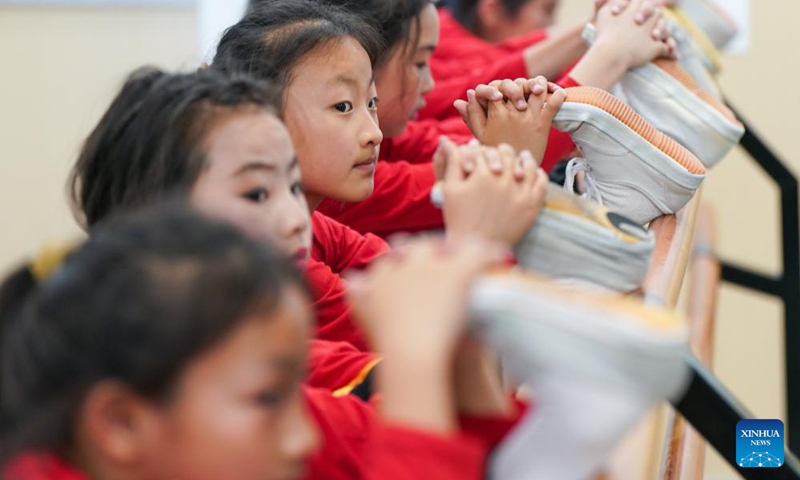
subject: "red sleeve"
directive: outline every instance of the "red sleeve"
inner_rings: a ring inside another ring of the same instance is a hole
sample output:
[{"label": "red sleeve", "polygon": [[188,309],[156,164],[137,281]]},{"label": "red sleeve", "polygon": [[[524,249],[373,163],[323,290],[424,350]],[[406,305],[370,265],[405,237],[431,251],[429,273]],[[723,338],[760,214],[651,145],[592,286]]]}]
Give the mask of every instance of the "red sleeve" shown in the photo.
[{"label": "red sleeve", "polygon": [[339,276],[333,273],[327,265],[313,259],[309,259],[305,268],[305,275],[313,300],[312,306],[316,316],[316,338],[335,342],[348,342],[358,349],[364,351],[369,351],[366,339],[352,317],[351,308],[346,296],[345,283]]},{"label": "red sleeve", "polygon": [[355,479],[376,480],[380,479],[407,480],[426,478],[441,480],[478,480],[483,478],[486,455],[486,450],[482,442],[467,435],[440,436],[416,430],[384,423],[371,406],[351,396],[334,398],[327,392],[306,388],[305,393],[310,412],[317,424],[324,441],[322,448],[311,460],[309,479],[346,480]]},{"label": "red sleeve", "polygon": [[426,106],[419,114],[420,118],[431,118],[444,119],[450,117],[458,117],[458,113],[453,106],[454,101],[458,99],[466,99],[466,90],[475,88],[479,84],[485,84],[498,79],[514,79],[522,77],[528,78],[527,66],[522,54],[509,54],[490,65],[465,75],[445,79],[436,82],[434,90],[425,96]]},{"label": "red sleeve", "polygon": [[514,414],[507,417],[478,417],[465,415],[461,415],[459,419],[460,427],[462,431],[482,440],[489,451],[493,450],[509,433],[522,419],[529,412],[530,408],[528,404],[514,400],[516,409]]},{"label": "red sleeve", "polygon": [[542,29],[533,32],[508,39],[496,45],[498,47],[509,53],[520,53],[526,49],[547,39],[548,37],[548,29]]},{"label": "red sleeve", "polygon": [[582,85],[579,83],[568,74],[564,74],[559,80],[554,82],[563,88],[579,87]]},{"label": "red sleeve", "polygon": [[443,212],[430,202],[430,193],[435,183],[435,174],[431,163],[414,165],[402,162],[378,162],[375,174],[375,187],[372,195],[367,199],[359,203],[347,204],[326,199],[318,208],[320,212],[362,233],[372,233],[383,238],[397,232],[414,232],[435,230],[444,228]]},{"label": "red sleeve", "polygon": [[381,144],[380,151],[380,160],[391,161],[404,161],[414,164],[431,162],[434,154],[439,144],[439,137],[443,135],[448,137],[457,144],[465,144],[474,138],[470,130],[460,117],[453,117],[445,120],[428,119],[409,122],[403,133],[396,137],[384,140]]},{"label": "red sleeve", "polygon": [[363,381],[379,361],[380,357],[376,353],[360,351],[348,342],[333,342],[316,339],[311,339],[309,346],[309,372],[306,383],[310,386],[330,391],[336,395],[344,395],[348,394]]},{"label": "red sleeve", "polygon": [[387,252],[390,248],[384,240],[372,234],[361,234],[350,228],[318,212],[314,212],[311,217],[311,222],[314,235],[311,254],[312,258],[327,265],[336,274],[340,274],[349,269],[363,269],[378,257]]},{"label": "red sleeve", "polygon": [[31,452],[22,454],[9,460],[3,467],[1,477],[5,480],[91,480],[86,476],[63,458],[54,454],[38,452]]},{"label": "red sleeve", "polygon": [[[430,162],[438,145],[440,135],[445,135],[461,145],[473,138],[469,129],[460,117],[440,121],[432,119],[410,122],[407,129],[398,137],[384,141],[381,146],[381,160],[394,161],[405,159],[411,164]],[[577,149],[569,134],[551,128],[546,151],[541,164],[544,171],[549,171],[555,164],[571,155]],[[564,78],[574,83],[570,76]]]},{"label": "red sleeve", "polygon": [[483,68],[493,63],[503,51],[493,44],[474,35],[454,19],[447,8],[438,8],[440,24],[440,39],[439,44],[431,57],[430,66],[434,79],[443,80],[453,77],[458,77]]},{"label": "red sleeve", "polygon": [[384,425],[378,429],[367,453],[369,460],[366,478],[370,480],[374,479],[413,480],[424,478],[443,480],[484,480],[487,451],[482,442],[467,434],[458,434],[447,437],[425,433],[415,430],[398,426]]}]

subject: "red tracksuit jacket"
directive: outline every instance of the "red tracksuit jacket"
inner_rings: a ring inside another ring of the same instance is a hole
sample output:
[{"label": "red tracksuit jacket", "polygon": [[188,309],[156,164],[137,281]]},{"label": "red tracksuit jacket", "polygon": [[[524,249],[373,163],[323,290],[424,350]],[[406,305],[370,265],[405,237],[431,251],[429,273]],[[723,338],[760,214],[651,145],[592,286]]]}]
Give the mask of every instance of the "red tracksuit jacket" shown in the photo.
[{"label": "red tracksuit jacket", "polygon": [[440,28],[440,40],[430,62],[431,73],[436,81],[435,89],[426,96],[427,107],[419,113],[419,119],[432,118],[442,119],[453,115],[452,106],[454,100],[465,97],[466,90],[479,84],[501,79],[527,78],[529,76],[522,51],[526,48],[547,39],[547,30],[538,31],[497,44],[485,41],[468,31],[455,20],[446,8],[439,8]]},{"label": "red tracksuit jacket", "polygon": [[[332,342],[346,342],[363,351],[369,350],[366,340],[352,317],[352,312],[346,297],[345,284],[340,275],[350,269],[363,269],[378,257],[389,250],[388,243],[373,234],[362,235],[316,211],[311,218],[311,223],[314,234],[310,258],[305,267],[305,277],[311,291],[313,299],[312,307],[317,319],[315,338]],[[312,368],[320,364],[312,362]],[[312,349],[312,360],[316,358]],[[326,354],[320,354],[320,361]]]},{"label": "red tracksuit jacket", "polygon": [[[353,397],[334,398],[329,392],[305,388],[304,392],[311,412],[318,425],[324,441],[322,449],[311,459],[307,478],[314,480],[415,480],[423,478],[442,480],[480,480],[484,478],[486,456],[517,422],[522,414],[509,418],[461,418],[462,431],[451,436],[442,436],[383,422],[371,406]],[[91,480],[57,455],[31,452],[15,458],[3,467],[4,480]]]}]

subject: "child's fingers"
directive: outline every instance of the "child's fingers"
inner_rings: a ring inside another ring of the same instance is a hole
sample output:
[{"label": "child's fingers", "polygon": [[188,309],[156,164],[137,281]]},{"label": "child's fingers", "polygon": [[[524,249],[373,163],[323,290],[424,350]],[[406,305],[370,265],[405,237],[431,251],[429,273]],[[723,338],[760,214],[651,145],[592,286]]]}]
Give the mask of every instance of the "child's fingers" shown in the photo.
[{"label": "child's fingers", "polygon": [[[650,29],[655,30],[658,23],[663,17],[663,13],[661,8],[656,7],[648,0],[643,3],[650,6],[649,7],[643,6],[643,8],[649,8],[651,12],[647,18],[641,25],[645,26]],[[660,34],[663,32],[659,32],[659,36]]]},{"label": "child's fingers", "polygon": [[506,169],[506,167],[503,159],[497,150],[493,148],[485,148],[485,156],[487,163],[487,165],[491,173],[495,175],[502,175]]},{"label": "child's fingers", "polygon": [[636,13],[634,19],[637,25],[642,25],[649,21],[656,11],[656,6],[652,3],[648,1],[644,3],[640,9]]},{"label": "child's fingers", "polygon": [[461,180],[464,176],[462,172],[462,163],[460,151],[450,139],[446,137],[440,137],[440,145],[443,155],[446,160],[444,167],[444,173],[443,178],[446,183],[451,183],[455,181]]},{"label": "child's fingers", "polygon": [[542,169],[538,167],[535,178],[531,185],[531,201],[536,204],[541,206],[544,204],[549,182],[549,178],[546,172]]},{"label": "child's fingers", "polygon": [[438,180],[443,180],[446,169],[447,163],[447,158],[443,144],[446,137],[440,135],[439,140],[439,144],[433,156],[432,161],[434,167],[435,177]]},{"label": "child's fingers", "polygon": [[669,51],[670,52],[669,57],[673,59],[679,59],[677,48],[677,41],[672,37],[671,37],[665,42]]},{"label": "child's fingers", "polygon": [[498,79],[491,81],[488,85],[491,87],[498,89],[502,83],[503,80],[501,79]]},{"label": "child's fingers", "polygon": [[485,110],[478,102],[474,90],[469,90],[467,93],[469,101],[468,100],[467,111],[471,128],[476,137],[481,138],[483,135],[486,126],[487,114]]},{"label": "child's fingers", "polygon": [[460,99],[455,101],[453,105],[456,110],[459,114],[466,125],[470,126],[470,122],[468,110],[468,103],[465,101]]},{"label": "child's fingers", "polygon": [[490,103],[503,100],[503,95],[498,88],[490,85],[480,84],[474,90],[476,99],[483,108],[487,109]]},{"label": "child's fingers", "polygon": [[503,168],[504,168],[503,172],[504,176],[509,177],[515,176],[515,172],[517,160],[517,153],[509,144],[501,143],[496,150],[498,157],[502,159]]},{"label": "child's fingers", "polygon": [[479,175],[484,174],[488,175],[491,171],[489,166],[489,162],[486,156],[486,147],[479,145],[477,146],[470,146],[465,148],[462,152],[464,160],[461,163],[471,163],[471,168],[470,173]]},{"label": "child's fingers", "polygon": [[[629,18],[635,19],[635,18],[644,7],[648,0],[622,0],[625,5],[623,11],[619,14],[623,14]],[[613,13],[613,7],[612,10]]]},{"label": "child's fingers", "polygon": [[630,4],[630,0],[615,0],[609,8],[612,15],[618,15],[626,11]]},{"label": "child's fingers", "polygon": [[672,56],[673,51],[668,42],[657,42],[656,54],[654,58],[662,57],[669,58]]},{"label": "child's fingers", "polygon": [[547,101],[544,106],[545,112],[547,116],[546,119],[547,121],[552,122],[553,118],[563,105],[563,104],[567,97],[567,93],[565,89],[559,89],[553,92],[553,93]]},{"label": "child's fingers", "polygon": [[525,78],[518,78],[513,81],[522,91],[524,96],[526,97],[531,94],[531,83],[529,79]]},{"label": "child's fingers", "polygon": [[540,93],[533,94],[529,97],[528,102],[530,107],[534,109],[535,113],[542,109],[546,101],[547,94],[548,88],[548,83],[545,77],[539,76],[534,79],[535,87],[536,85],[535,91]]},{"label": "child's fingers", "polygon": [[523,111],[527,109],[527,104],[524,91],[519,85],[510,79],[502,80],[500,87],[500,91],[508,100],[511,103],[520,111]]},{"label": "child's fingers", "polygon": [[517,179],[525,185],[531,185],[534,179],[538,168],[538,164],[532,154],[529,150],[523,150],[518,157],[518,163],[520,167],[520,177]]},{"label": "child's fingers", "polygon": [[670,33],[666,21],[663,17],[663,12],[659,12],[660,19],[659,20],[652,31],[652,36],[654,40],[663,41],[667,41],[670,37]]}]

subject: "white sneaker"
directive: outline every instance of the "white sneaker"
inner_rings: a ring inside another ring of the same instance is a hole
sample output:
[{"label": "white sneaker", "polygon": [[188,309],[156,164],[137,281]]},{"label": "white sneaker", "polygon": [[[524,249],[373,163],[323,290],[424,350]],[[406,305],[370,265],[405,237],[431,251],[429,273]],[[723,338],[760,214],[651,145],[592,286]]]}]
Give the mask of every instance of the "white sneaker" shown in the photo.
[{"label": "white sneaker", "polygon": [[701,88],[719,100],[722,100],[722,93],[716,79],[711,73],[702,59],[700,48],[695,39],[686,30],[673,20],[667,20],[672,35],[676,42],[676,52],[679,65],[688,72]]},{"label": "white sneaker", "polygon": [[706,169],[692,153],[642,119],[634,110],[606,91],[591,87],[567,88],[567,98],[552,124],[558,130],[568,132],[581,150],[584,158],[572,160],[568,167],[566,189],[571,192],[576,174],[585,173],[586,194],[593,200],[606,206],[613,211],[643,225],[662,215],[676,213],[690,200],[705,177]]},{"label": "white sneaker", "polygon": [[566,291],[522,275],[507,274],[483,278],[475,285],[471,296],[472,328],[499,353],[504,366],[512,377],[521,381],[535,393],[536,406],[499,447],[490,463],[491,478],[507,480],[539,479],[582,480],[592,478],[616,444],[648,408],[662,400],[679,398],[687,386],[690,371],[683,358],[688,351],[686,323],[664,310],[649,308],[634,300]]},{"label": "white sneaker", "polygon": [[713,0],[682,0],[680,8],[699,28],[717,49],[722,49],[729,44],[732,39],[737,35],[739,28],[735,20],[730,17],[725,10],[717,6]]},{"label": "white sneaker", "polygon": [[701,61],[711,74],[716,75],[721,71],[722,65],[721,55],[716,47],[703,31],[685,12],[678,8],[669,8],[662,10],[666,19],[671,23],[677,24],[692,38],[697,48],[696,52]]},{"label": "white sneaker", "polygon": [[653,234],[630,220],[609,210],[605,207],[581,198],[554,184],[550,184],[545,205],[534,225],[516,245],[514,251],[518,264],[524,269],[557,279],[572,286],[584,286],[586,283],[616,292],[629,292],[640,288],[648,271],[655,243]]},{"label": "white sneaker", "polygon": [[691,75],[673,60],[660,59],[627,72],[620,81],[627,102],[636,112],[657,129],[676,140],[697,156],[707,168],[711,168],[724,158],[743,136],[745,129],[728,107],[701,88]]},{"label": "white sneaker", "polygon": [[[602,290],[618,292],[630,292],[640,288],[648,271],[655,244],[654,234],[634,222],[595,203],[579,197],[555,184],[549,184],[544,207],[534,225],[514,247],[515,258],[521,268],[555,279],[560,283],[575,287],[589,288],[598,287]],[[437,184],[432,192],[431,197],[434,204],[441,206],[444,200],[442,188]]]}]

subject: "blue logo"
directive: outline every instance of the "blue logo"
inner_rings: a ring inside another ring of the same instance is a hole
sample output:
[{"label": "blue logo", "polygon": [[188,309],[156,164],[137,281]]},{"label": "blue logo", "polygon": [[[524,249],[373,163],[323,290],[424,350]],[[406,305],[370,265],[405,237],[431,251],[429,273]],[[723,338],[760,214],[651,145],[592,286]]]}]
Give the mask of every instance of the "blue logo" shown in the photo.
[{"label": "blue logo", "polygon": [[737,463],[740,468],[778,468],[784,464],[784,423],[779,420],[742,420],[737,423],[736,446]]}]

